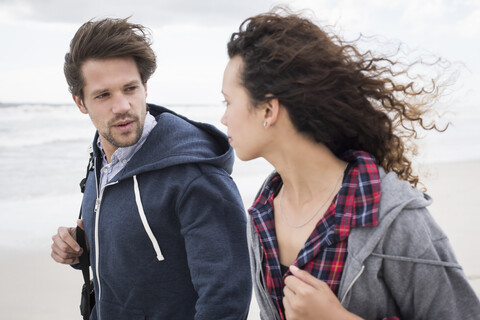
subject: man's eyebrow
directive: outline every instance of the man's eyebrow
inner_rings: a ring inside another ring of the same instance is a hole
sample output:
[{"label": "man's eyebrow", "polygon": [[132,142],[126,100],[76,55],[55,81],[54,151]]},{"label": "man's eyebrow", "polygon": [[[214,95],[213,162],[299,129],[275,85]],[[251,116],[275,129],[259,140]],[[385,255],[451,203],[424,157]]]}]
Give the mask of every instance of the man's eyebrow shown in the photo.
[{"label": "man's eyebrow", "polygon": [[139,85],[142,83],[138,80],[133,80],[129,82],[124,85],[124,87],[126,87],[134,85]]},{"label": "man's eyebrow", "polygon": [[91,94],[91,96],[95,96],[100,95],[104,93],[108,92],[108,89],[97,89],[99,90],[94,90]]}]

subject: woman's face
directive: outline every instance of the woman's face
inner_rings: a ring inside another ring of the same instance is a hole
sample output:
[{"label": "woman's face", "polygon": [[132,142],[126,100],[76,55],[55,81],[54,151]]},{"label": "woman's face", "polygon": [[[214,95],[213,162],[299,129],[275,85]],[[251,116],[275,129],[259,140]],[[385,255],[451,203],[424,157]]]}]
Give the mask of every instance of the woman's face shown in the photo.
[{"label": "woman's face", "polygon": [[222,91],[225,99],[226,109],[221,121],[227,128],[227,133],[230,145],[234,148],[239,159],[245,161],[254,159],[261,156],[262,146],[262,137],[265,133],[265,129],[263,125],[263,108],[254,108],[251,104],[246,88],[241,84],[240,77],[240,73],[243,67],[243,59],[238,56],[234,56],[228,63],[224,72]]}]

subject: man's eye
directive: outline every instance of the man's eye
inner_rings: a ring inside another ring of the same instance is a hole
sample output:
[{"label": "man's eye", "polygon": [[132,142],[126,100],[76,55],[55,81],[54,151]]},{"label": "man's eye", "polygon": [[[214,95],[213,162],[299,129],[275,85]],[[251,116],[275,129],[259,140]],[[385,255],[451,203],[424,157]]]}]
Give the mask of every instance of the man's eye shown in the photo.
[{"label": "man's eye", "polygon": [[131,87],[127,87],[126,90],[127,91],[133,91],[137,89],[137,86],[129,86]]},{"label": "man's eye", "polygon": [[102,93],[102,94],[96,96],[95,99],[101,99],[105,98],[110,94],[106,93]]},{"label": "man's eye", "polygon": [[225,107],[228,107],[229,106],[229,102],[225,100],[223,100],[222,103]]}]

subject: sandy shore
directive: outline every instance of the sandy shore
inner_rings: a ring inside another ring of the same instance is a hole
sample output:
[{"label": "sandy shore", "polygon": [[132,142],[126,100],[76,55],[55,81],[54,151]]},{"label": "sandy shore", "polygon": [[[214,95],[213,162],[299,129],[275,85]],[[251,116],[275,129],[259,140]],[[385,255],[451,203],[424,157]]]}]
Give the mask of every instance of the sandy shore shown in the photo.
[{"label": "sandy shore", "polygon": [[[36,246],[26,249],[14,249],[0,247],[0,273],[3,279],[0,301],[1,318],[11,320],[24,320],[81,319],[78,308],[82,281],[81,273],[70,268],[56,263],[50,257],[50,248],[42,245],[47,241],[41,241],[42,246]],[[480,188],[475,178],[480,170],[480,161],[471,162],[440,164],[433,165],[422,169],[423,174],[427,168],[429,176],[424,180],[429,193],[434,199],[434,203],[430,208],[431,213],[450,238],[453,247],[476,293],[480,296],[480,250],[476,247],[480,241],[480,214],[476,200],[480,192]],[[238,184],[242,195],[247,194],[245,202],[250,202],[252,190],[256,190],[258,186],[244,186]],[[259,319],[256,304],[253,300],[250,320]],[[47,234],[45,238],[50,238],[52,234]]]}]

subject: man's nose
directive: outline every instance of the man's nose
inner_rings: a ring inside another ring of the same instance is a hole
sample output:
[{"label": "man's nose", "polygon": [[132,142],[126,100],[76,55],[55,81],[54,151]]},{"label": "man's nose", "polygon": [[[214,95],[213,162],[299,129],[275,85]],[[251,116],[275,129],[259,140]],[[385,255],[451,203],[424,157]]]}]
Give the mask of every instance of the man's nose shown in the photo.
[{"label": "man's nose", "polygon": [[116,95],[113,101],[113,105],[112,109],[113,113],[120,114],[125,113],[129,111],[131,107],[130,108],[130,103],[128,99],[123,94],[120,94]]}]

